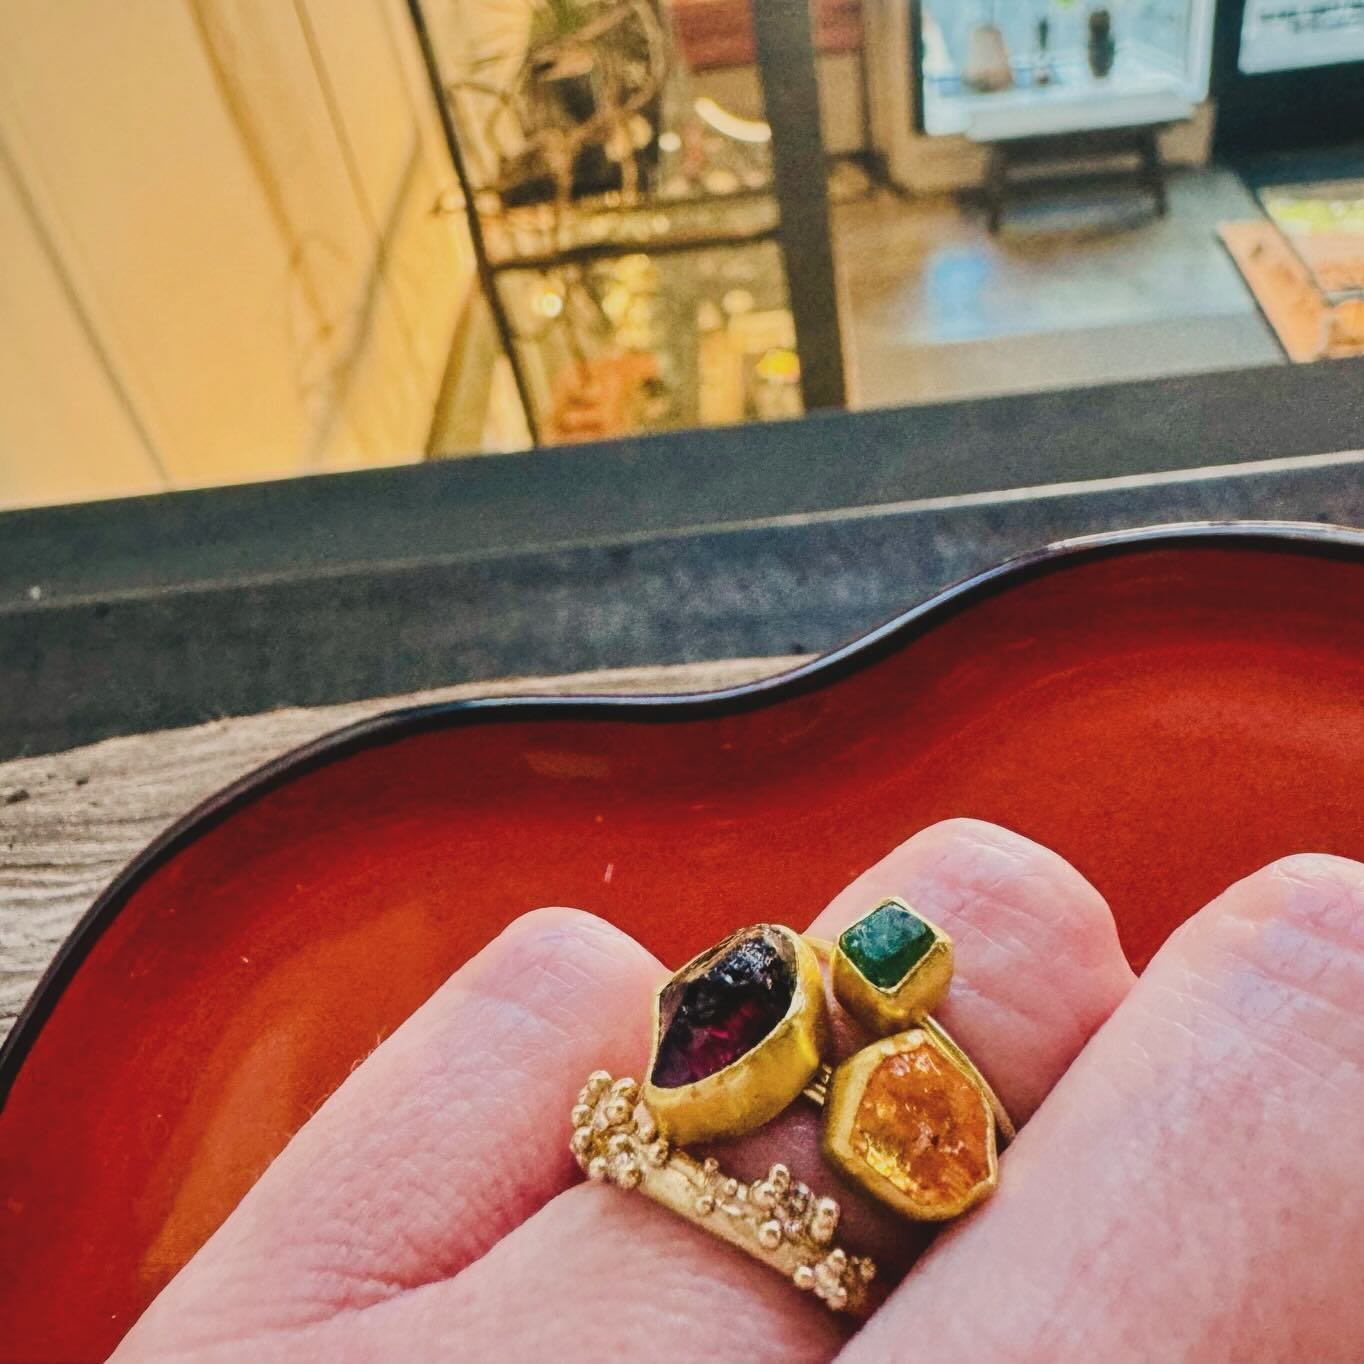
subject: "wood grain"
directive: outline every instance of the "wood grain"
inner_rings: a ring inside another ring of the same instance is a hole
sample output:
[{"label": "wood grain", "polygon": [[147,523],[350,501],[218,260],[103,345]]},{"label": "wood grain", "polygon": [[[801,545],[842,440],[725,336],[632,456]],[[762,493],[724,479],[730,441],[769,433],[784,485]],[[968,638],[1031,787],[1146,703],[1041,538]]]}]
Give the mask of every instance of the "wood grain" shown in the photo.
[{"label": "wood grain", "polygon": [[341,726],[395,707],[488,695],[695,692],[737,685],[792,667],[799,658],[767,658],[643,668],[468,685],[329,707],[289,709],[189,728],[114,739],[70,751],[0,764],[0,1039],[6,1034],[60,944],[100,891],[127,862],[163,830],[217,790],[269,760]]}]

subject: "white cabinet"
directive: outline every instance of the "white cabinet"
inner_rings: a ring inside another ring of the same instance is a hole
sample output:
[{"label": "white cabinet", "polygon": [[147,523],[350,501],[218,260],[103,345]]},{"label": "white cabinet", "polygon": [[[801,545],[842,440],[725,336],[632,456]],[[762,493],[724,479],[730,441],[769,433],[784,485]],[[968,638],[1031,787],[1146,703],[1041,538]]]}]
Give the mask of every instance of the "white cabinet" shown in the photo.
[{"label": "white cabinet", "polygon": [[1109,4],[1068,0],[923,0],[916,10],[919,57],[916,64],[921,131],[931,135],[960,134],[979,142],[1166,123],[1190,118],[1208,94],[1214,7],[1211,0],[1116,0]]}]

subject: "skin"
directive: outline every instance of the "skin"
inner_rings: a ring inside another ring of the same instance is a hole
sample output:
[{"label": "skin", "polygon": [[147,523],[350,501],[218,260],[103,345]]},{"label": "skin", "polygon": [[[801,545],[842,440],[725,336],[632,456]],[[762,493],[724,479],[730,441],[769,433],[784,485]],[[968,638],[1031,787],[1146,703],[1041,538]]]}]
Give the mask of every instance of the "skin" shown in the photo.
[{"label": "skin", "polygon": [[926,1360],[1340,1360],[1364,1357],[1364,1141],[1364,866],[1322,854],[1287,858],[1234,885],[1173,936],[1138,981],[1125,964],[1107,905],[1081,876],[1050,851],[995,826],[959,819],[920,832],[842,892],[809,928],[831,938],[885,894],[900,894],[954,936],[958,969],[941,1019],[985,1071],[1023,1130],[1003,1156],[997,1195],[936,1239],[852,1197],[820,1162],[813,1114],[796,1110],[722,1153],[726,1170],[753,1175],[775,1158],[846,1205],[840,1241],[880,1255],[896,1288],[862,1327],[831,1315],[776,1275],[636,1195],[582,1182],[566,1148],[566,1116],[582,1079],[595,1067],[638,1076],[647,1061],[649,998],[665,969],[617,929],[578,911],[551,908],[525,916],[454,976],[338,1089],[126,1337],[115,1360],[259,1360],[831,1360],[862,1364]]}]

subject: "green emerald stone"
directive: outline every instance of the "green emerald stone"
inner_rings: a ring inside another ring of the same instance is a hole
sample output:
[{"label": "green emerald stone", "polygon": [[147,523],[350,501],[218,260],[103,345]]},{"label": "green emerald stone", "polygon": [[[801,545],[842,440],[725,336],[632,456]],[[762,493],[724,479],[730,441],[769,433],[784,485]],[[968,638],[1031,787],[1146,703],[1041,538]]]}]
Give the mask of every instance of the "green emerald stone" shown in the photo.
[{"label": "green emerald stone", "polygon": [[866,979],[879,988],[888,989],[898,986],[930,949],[935,939],[934,931],[927,923],[898,905],[884,903],[844,932],[839,941],[845,955]]}]

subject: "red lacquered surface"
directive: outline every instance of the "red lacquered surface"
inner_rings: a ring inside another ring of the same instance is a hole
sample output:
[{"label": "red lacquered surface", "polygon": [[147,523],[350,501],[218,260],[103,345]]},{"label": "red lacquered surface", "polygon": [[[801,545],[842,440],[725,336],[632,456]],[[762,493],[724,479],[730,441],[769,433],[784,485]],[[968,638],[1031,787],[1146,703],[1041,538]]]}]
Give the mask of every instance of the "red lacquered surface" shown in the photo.
[{"label": "red lacquered surface", "polygon": [[1143,544],[1032,568],[965,595],[832,669],[756,704],[458,712],[404,738],[380,731],[358,748],[255,793],[144,872],[64,987],[23,1063],[0,1121],[0,1356],[100,1357],[221,1219],[322,1098],[451,971],[521,911],[547,902],[581,905],[622,924],[673,965],[741,923],[770,919],[801,925],[848,879],[927,822],[962,813],[1002,822],[1059,849],[1109,897],[1131,958],[1142,964],[1173,926],[1234,879],[1277,856],[1309,848],[1364,858],[1364,552],[1349,545],[1223,542]]}]

